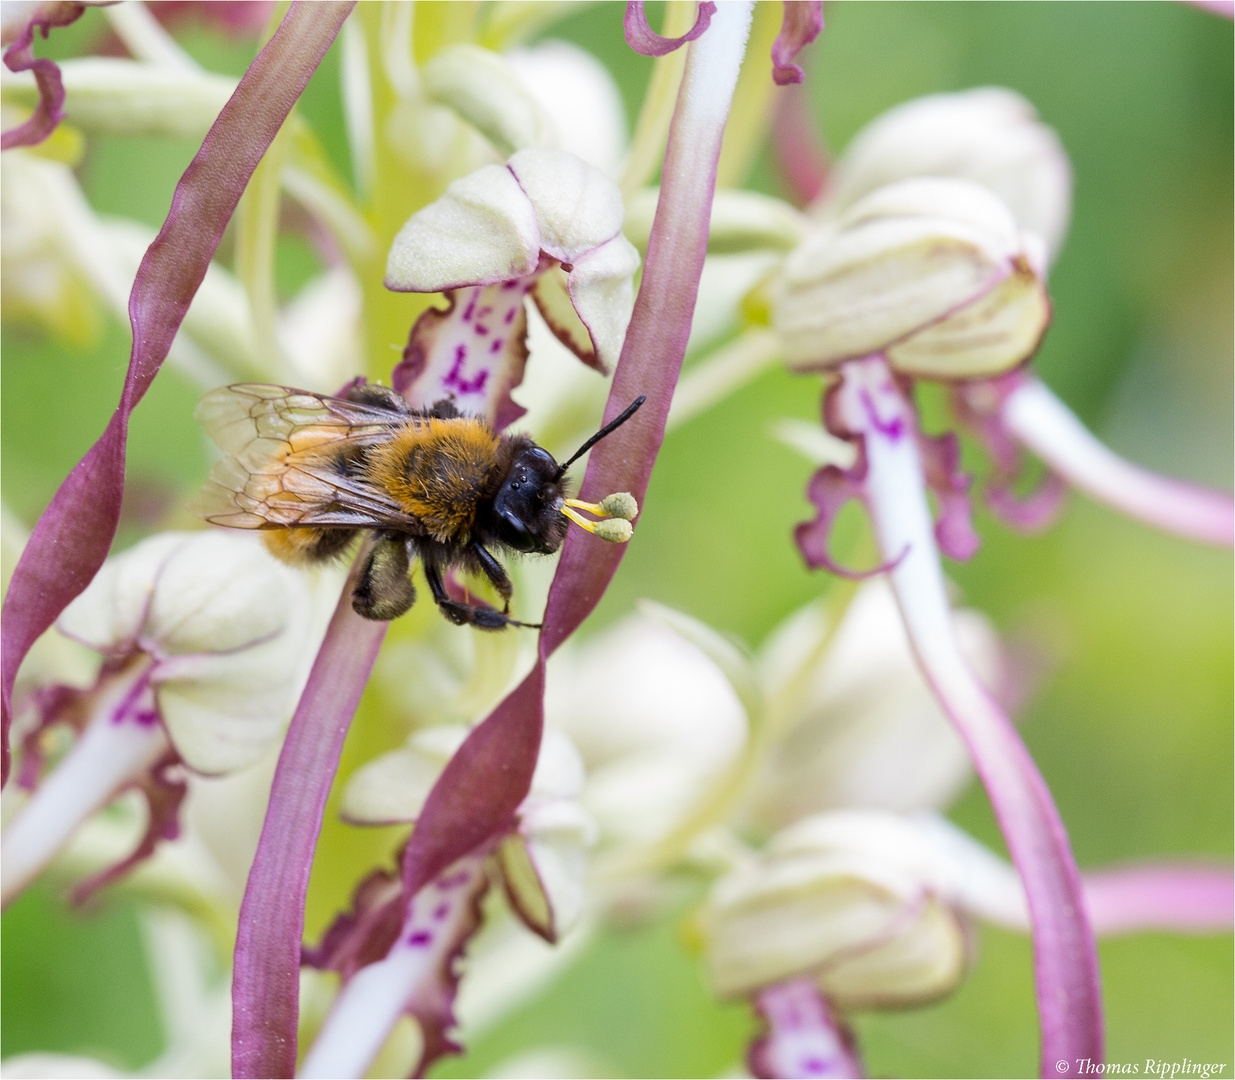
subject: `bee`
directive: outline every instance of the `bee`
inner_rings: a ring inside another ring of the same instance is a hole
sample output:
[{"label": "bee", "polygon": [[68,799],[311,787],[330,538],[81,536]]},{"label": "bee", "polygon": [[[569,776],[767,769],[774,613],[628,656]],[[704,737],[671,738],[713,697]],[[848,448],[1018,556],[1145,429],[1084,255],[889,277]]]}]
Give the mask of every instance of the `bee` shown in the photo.
[{"label": "bee", "polygon": [[[410,609],[417,595],[410,576],[412,560],[419,557],[433,599],[449,621],[485,629],[535,625],[509,618],[512,582],[494,552],[551,554],[562,545],[570,519],[604,539],[625,541],[638,508],[630,494],[619,493],[596,505],[567,498],[566,469],[593,445],[631,418],[646,399],[642,395],[562,464],[525,435],[499,433],[485,420],[460,414],[450,399],[415,411],[393,389],[360,382],[339,398],[268,384],[238,384],[214,390],[199,403],[195,417],[224,453],[193,508],[213,525],[260,530],[270,552],[289,563],[308,564],[340,558],[360,533],[366,535],[353,579],[352,604],[359,616],[382,621],[396,618]],[[454,567],[487,577],[506,604],[502,612],[450,596],[443,575]],[[600,522],[581,517],[580,508],[600,516]]]}]

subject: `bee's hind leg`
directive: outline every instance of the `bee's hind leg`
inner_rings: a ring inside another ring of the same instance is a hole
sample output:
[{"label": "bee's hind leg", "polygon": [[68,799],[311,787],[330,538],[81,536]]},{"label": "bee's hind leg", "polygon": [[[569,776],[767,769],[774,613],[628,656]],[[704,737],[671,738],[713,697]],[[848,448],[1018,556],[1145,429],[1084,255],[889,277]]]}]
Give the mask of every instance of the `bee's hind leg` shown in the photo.
[{"label": "bee's hind leg", "polygon": [[429,560],[424,561],[425,576],[435,601],[446,618],[459,625],[472,625],[480,629],[497,630],[511,625],[524,627],[539,628],[539,624],[530,624],[511,619],[504,613],[491,608],[474,606],[453,600],[446,591],[442,578],[440,568]]},{"label": "bee's hind leg", "polygon": [[410,578],[410,559],[407,538],[396,534],[379,534],[371,540],[361,557],[362,562],[353,587],[352,600],[353,609],[364,618],[380,621],[389,621],[406,613],[415,602],[416,590]]}]

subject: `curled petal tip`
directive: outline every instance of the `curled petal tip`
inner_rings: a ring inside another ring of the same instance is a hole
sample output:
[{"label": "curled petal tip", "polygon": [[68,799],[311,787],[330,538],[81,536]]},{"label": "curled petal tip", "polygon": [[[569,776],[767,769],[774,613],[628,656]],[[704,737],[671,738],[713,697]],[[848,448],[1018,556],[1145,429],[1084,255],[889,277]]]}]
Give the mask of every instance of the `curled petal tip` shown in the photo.
[{"label": "curled petal tip", "polygon": [[700,3],[695,24],[686,34],[676,38],[666,38],[652,31],[647,21],[643,0],[628,0],[624,21],[624,30],[627,43],[634,51],[646,56],[665,56],[697,38],[706,31],[717,6],[709,0]]},{"label": "curled petal tip", "polygon": [[785,0],[782,28],[772,48],[773,78],[776,84],[783,86],[802,83],[804,77],[803,69],[793,61],[802,48],[814,40],[823,28],[823,13],[822,0]]}]

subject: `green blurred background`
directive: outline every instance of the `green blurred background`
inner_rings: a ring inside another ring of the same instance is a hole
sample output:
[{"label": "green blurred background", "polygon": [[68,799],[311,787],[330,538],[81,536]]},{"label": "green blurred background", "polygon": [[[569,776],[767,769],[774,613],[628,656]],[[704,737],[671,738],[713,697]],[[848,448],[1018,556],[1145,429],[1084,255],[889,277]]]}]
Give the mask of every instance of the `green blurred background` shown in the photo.
[{"label": "green blurred background", "polygon": [[[1056,316],[1036,365],[1045,380],[1113,447],[1142,464],[1229,489],[1232,482],[1232,23],[1195,8],[1169,3],[842,3],[828,7],[826,30],[810,56],[809,97],[829,144],[836,150],[881,110],[918,94],[1000,83],[1024,93],[1060,134],[1076,171],[1073,228],[1051,280]],[[1002,630],[1048,642],[1058,666],[1025,714],[1023,733],[1057,798],[1082,868],[1144,856],[1229,855],[1232,843],[1232,557],[1175,541],[1074,498],[1060,523],[1042,538],[1022,538],[980,513],[984,547],[970,564],[948,567],[969,604],[990,613]],[[802,495],[810,467],[767,435],[776,418],[818,416],[818,382],[775,372],[666,439],[634,545],[586,634],[620,616],[642,595],[679,608],[755,645],[778,621],[827,587],[826,576],[806,572],[790,538],[793,525],[812,514]],[[545,1043],[580,1048],[605,1075],[705,1077],[732,1069],[753,1026],[745,1007],[714,1003],[681,926],[684,912],[649,926],[604,932],[569,974],[434,1075],[479,1076],[503,1060]],[[67,912],[46,889],[34,889],[3,917],[2,1054],[39,1050],[94,1054],[128,1070],[153,1058],[162,1042],[133,907],[112,899],[87,917]],[[17,326],[3,329],[1,479],[7,505],[29,525],[114,409],[127,360],[128,327],[108,322],[88,346],[47,340]],[[1028,940],[979,928],[972,977],[947,1002],[908,1012],[860,1015],[855,1021],[871,1076],[1034,1075],[1037,1041]],[[1232,938],[1144,935],[1102,943],[1111,1062],[1232,1061]],[[147,531],[149,512],[200,482],[208,457],[190,416],[198,391],[167,368],[134,416],[128,476],[137,497],[127,509],[120,545]],[[159,225],[193,145],[98,138],[78,171],[95,209]],[[621,85],[632,121],[650,65],[623,45],[620,4],[604,3],[573,12],[545,33],[582,44],[608,64]],[[347,167],[334,52],[311,83],[302,108],[337,161]],[[241,73],[253,51],[201,26],[187,28],[183,43],[211,69]],[[951,816],[991,846],[1001,845],[981,789],[972,785]],[[279,289],[287,296],[314,271],[311,253],[291,240],[281,252]],[[71,55],[100,30],[97,11],[39,48],[44,55]],[[782,195],[773,163],[763,159],[751,184]],[[924,412],[937,427],[944,420],[939,402],[927,395]]]}]

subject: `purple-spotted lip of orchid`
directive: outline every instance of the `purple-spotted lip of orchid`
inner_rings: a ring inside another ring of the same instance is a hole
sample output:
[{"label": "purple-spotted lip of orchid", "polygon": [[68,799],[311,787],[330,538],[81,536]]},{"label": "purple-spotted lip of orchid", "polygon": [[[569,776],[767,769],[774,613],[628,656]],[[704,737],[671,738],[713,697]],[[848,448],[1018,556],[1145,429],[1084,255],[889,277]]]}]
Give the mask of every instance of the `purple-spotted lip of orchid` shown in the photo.
[{"label": "purple-spotted lip of orchid", "polygon": [[489,165],[451,184],[442,197],[413,215],[396,236],[389,253],[385,283],[393,291],[446,292],[451,303],[447,311],[430,310],[416,323],[394,378],[394,386],[418,407],[452,396],[464,413],[493,416],[500,427],[522,414],[508,394],[521,378],[527,352],[524,301],[530,295],[555,335],[588,365],[607,372],[620,354],[633,302],[633,276],[639,265],[638,253],[622,233],[623,205],[619,190],[602,172],[564,151],[533,147],[514,154],[504,166]]}]

